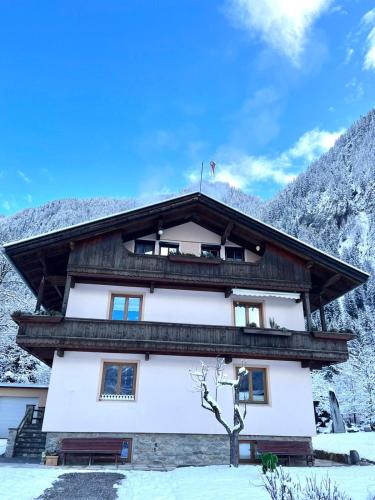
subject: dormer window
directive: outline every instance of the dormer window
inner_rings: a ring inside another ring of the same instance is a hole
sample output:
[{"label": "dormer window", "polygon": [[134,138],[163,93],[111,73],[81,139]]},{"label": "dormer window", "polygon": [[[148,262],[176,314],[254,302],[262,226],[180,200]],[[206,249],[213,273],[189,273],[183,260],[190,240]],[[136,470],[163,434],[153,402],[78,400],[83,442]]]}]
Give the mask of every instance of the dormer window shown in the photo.
[{"label": "dormer window", "polygon": [[142,240],[136,240],[135,242],[135,246],[134,253],[139,254],[149,255],[153,255],[154,253],[155,247],[155,243],[154,241]]},{"label": "dormer window", "polygon": [[244,249],[240,247],[225,247],[225,259],[231,261],[244,261]]},{"label": "dormer window", "polygon": [[179,245],[177,244],[165,242],[160,242],[159,245],[159,254],[163,256],[173,255],[178,254],[179,250]]},{"label": "dormer window", "polygon": [[220,246],[216,245],[201,245],[201,255],[204,257],[220,258]]}]

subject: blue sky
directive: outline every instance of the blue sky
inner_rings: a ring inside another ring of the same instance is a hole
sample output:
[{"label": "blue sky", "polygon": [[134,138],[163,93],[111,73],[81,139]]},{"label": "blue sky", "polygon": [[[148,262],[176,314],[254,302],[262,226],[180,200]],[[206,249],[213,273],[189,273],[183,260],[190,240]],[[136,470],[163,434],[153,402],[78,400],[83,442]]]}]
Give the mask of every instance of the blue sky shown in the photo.
[{"label": "blue sky", "polygon": [[224,181],[265,198],[271,197],[314,159],[331,146],[340,133],[375,104],[375,9],[372,1],[308,0],[136,0],[33,2],[4,0],[1,4],[0,37],[0,211],[4,215],[57,198],[103,196],[126,197],[176,191],[197,179],[201,162],[217,161],[216,180]]}]

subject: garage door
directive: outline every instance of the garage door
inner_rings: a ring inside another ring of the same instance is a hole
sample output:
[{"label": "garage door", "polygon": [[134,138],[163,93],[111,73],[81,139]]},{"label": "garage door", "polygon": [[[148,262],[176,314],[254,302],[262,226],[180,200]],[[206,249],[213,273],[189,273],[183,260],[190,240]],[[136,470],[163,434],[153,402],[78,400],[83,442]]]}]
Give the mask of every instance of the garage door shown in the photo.
[{"label": "garage door", "polygon": [[7,438],[8,434],[8,427],[18,427],[25,413],[26,407],[27,404],[38,405],[38,398],[16,397],[10,397],[0,396],[0,438]]}]

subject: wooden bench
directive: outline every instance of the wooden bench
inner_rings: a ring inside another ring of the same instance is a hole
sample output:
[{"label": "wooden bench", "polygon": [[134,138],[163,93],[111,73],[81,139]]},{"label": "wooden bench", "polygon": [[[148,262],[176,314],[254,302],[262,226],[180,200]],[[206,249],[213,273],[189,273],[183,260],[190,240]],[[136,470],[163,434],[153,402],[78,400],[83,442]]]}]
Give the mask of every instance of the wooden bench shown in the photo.
[{"label": "wooden bench", "polygon": [[272,453],[283,459],[290,465],[292,457],[301,457],[305,458],[307,465],[314,465],[314,458],[310,443],[306,441],[278,441],[257,441],[257,451],[262,454],[265,453]]},{"label": "wooden bench", "polygon": [[[130,462],[131,456],[131,439],[117,438],[64,438],[61,443],[60,454],[62,460],[62,464],[65,465],[66,455],[70,454],[81,455],[87,455],[89,458],[89,465],[91,465],[93,456],[98,456],[102,457],[107,456],[114,456],[116,465],[117,465],[119,457],[122,462]],[[128,445],[128,450],[127,457],[120,457],[125,443]]]}]

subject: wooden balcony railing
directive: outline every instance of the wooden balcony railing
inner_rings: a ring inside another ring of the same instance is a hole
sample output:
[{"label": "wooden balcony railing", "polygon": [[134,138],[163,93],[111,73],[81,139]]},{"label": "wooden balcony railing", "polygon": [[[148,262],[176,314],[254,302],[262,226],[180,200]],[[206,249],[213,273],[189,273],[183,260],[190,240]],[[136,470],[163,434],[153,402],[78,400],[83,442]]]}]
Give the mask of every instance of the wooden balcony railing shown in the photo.
[{"label": "wooden balcony railing", "polygon": [[130,322],[93,319],[69,318],[56,319],[54,323],[42,317],[22,316],[15,318],[19,325],[17,343],[46,361],[51,362],[54,350],[80,350],[147,353],[200,356],[223,356],[230,357],[297,360],[303,361],[306,366],[330,364],[346,361],[348,356],[347,341],[352,338],[351,334],[320,332],[316,334],[303,331],[296,331],[220,326],[183,324],[152,322]]},{"label": "wooden balcony railing", "polygon": [[184,258],[180,256],[139,255],[128,251],[115,234],[112,237],[89,245],[79,245],[71,252],[67,269],[69,274],[77,277],[82,276],[95,280],[105,278],[142,280],[176,282],[180,284],[195,284],[225,286],[231,287],[235,286],[264,288],[288,291],[301,291],[308,290],[311,286],[310,273],[302,261],[294,260],[272,249],[267,249],[257,263],[228,261],[218,259],[198,258]]}]

